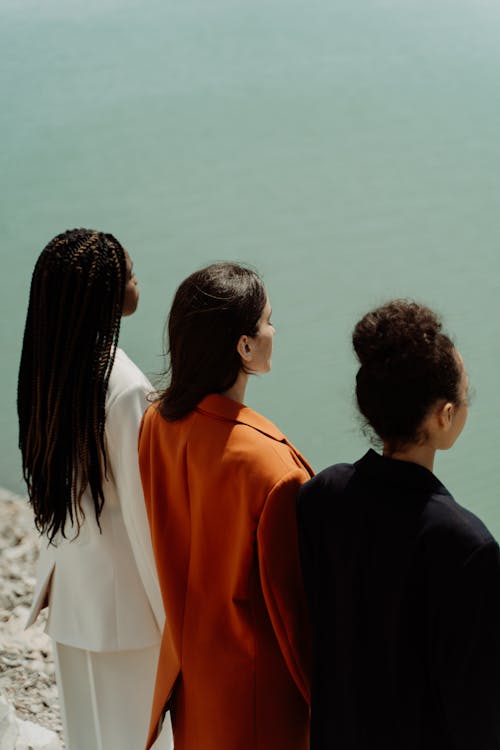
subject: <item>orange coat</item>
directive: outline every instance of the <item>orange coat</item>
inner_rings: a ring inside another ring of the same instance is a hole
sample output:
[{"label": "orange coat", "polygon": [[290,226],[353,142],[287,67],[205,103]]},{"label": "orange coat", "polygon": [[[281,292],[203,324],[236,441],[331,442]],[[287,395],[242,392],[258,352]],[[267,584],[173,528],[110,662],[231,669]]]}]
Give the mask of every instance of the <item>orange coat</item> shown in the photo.
[{"label": "orange coat", "polygon": [[186,417],[173,423],[164,420],[153,405],[145,414],[139,440],[140,466],[158,572],[167,618],[162,643],[154,697],[148,749],[156,737],[158,722],[167,702],[171,710],[176,750],[304,750],[308,749],[310,650],[309,624],[298,559],[295,514],[296,495],[301,484],[313,474],[308,464],[271,422],[245,406],[220,395],[209,395]]}]

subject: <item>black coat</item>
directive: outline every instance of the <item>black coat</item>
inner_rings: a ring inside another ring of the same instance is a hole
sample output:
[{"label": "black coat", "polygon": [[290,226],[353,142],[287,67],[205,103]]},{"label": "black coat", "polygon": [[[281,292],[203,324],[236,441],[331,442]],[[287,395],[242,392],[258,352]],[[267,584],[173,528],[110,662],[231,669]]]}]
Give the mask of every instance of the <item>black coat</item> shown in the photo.
[{"label": "black coat", "polygon": [[340,464],[326,469],[302,487],[298,501],[299,538],[304,578],[312,613],[313,635],[313,666],[311,750],[500,750],[500,557],[498,545],[482,522],[456,502],[434,475],[422,466],[383,457],[371,450],[354,465]]}]

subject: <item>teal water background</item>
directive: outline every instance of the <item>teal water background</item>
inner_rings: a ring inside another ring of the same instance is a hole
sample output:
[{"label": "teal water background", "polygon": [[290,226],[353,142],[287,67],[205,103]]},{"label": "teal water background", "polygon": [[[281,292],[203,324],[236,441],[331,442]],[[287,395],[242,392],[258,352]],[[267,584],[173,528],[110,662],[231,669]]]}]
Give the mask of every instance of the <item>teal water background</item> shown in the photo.
[{"label": "teal water background", "polygon": [[123,322],[121,345],[149,374],[161,370],[162,327],[173,293],[180,280],[198,266],[222,258],[253,263],[265,276],[277,329],[273,372],[250,383],[246,402],[275,421],[319,469],[330,463],[356,459],[368,446],[357,421],[353,401],[355,362],[349,346],[352,326],[365,311],[393,296],[411,296],[439,310],[463,354],[476,392],[466,430],[453,450],[438,457],[435,471],[461,502],[476,511],[500,537],[500,395],[498,371],[500,360],[500,4],[486,0],[247,0],[145,0],[141,3],[124,0],[0,0],[1,94],[0,125],[2,294],[0,485],[21,493],[15,403],[17,372],[31,272],[37,255],[50,238],[67,227],[88,226],[113,232],[131,252],[140,281],[141,303],[136,316]]}]

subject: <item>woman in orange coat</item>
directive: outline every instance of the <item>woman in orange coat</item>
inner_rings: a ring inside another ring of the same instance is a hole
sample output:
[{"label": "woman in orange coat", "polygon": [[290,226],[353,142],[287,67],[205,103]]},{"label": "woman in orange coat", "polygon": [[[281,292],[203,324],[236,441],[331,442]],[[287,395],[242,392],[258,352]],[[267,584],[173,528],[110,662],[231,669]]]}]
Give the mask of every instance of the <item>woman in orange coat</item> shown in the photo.
[{"label": "woman in orange coat", "polygon": [[[297,551],[295,504],[299,488],[312,474],[310,466],[272,423],[243,404],[249,374],[270,371],[273,335],[270,305],[262,282],[255,272],[233,263],[218,263],[194,273],[178,287],[169,317],[170,384],[144,416],[139,442],[140,466],[158,572],[167,618],[160,654],[148,748],[156,741],[163,712],[170,709],[176,750],[306,750],[308,746],[309,698],[309,627]],[[161,747],[161,734],[153,747]]]}]

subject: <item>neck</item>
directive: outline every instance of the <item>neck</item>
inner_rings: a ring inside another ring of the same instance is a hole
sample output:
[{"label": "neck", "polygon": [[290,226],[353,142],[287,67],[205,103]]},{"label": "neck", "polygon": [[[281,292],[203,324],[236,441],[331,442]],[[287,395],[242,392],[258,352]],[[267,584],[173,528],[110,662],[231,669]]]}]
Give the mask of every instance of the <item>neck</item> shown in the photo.
[{"label": "neck", "polygon": [[384,443],[383,455],[393,459],[415,463],[422,466],[432,472],[433,472],[434,459],[436,450],[434,447],[427,445],[412,444],[399,450],[393,451],[389,449],[388,445]]},{"label": "neck", "polygon": [[223,395],[231,399],[240,403],[244,403],[245,393],[248,380],[248,374],[240,370],[235,382],[231,387],[222,394]]}]

